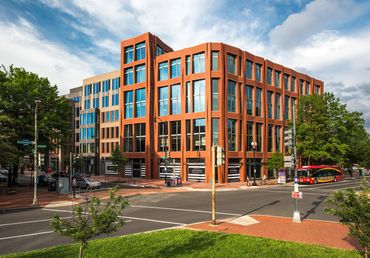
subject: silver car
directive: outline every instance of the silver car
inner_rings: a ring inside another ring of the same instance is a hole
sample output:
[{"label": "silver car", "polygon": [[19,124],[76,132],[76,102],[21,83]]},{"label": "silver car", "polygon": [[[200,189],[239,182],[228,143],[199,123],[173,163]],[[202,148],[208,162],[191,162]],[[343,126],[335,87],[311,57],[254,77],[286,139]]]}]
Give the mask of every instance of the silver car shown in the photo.
[{"label": "silver car", "polygon": [[100,188],[101,184],[102,183],[91,178],[85,178],[87,177],[82,178],[80,177],[76,177],[76,181],[77,187],[82,188]]}]

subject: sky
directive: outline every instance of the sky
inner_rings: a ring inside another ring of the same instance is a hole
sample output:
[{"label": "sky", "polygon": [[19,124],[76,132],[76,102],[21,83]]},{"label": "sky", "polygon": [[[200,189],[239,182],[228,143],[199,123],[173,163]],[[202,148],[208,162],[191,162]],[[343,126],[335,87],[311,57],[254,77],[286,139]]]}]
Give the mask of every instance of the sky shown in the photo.
[{"label": "sky", "polygon": [[370,133],[370,0],[239,0],[234,1],[226,0],[104,0],[2,0],[0,7],[0,64],[7,66],[12,64],[48,78],[52,84],[57,84],[60,94],[67,94],[70,88],[80,86],[85,78],[119,69],[120,49],[120,41],[147,32],[155,34],[175,50],[207,42],[222,42],[239,48],[322,80],[325,84],[325,91],[333,92],[352,111],[359,111],[363,113],[367,129]]}]

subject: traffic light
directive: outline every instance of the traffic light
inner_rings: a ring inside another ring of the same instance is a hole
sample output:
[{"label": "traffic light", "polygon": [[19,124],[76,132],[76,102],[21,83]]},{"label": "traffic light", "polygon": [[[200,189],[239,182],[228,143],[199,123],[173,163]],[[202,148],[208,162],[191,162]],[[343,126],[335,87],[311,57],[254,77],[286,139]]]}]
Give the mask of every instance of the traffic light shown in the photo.
[{"label": "traffic light", "polygon": [[224,148],[220,147],[222,146],[217,146],[216,155],[216,166],[219,166],[225,164],[225,152]]}]

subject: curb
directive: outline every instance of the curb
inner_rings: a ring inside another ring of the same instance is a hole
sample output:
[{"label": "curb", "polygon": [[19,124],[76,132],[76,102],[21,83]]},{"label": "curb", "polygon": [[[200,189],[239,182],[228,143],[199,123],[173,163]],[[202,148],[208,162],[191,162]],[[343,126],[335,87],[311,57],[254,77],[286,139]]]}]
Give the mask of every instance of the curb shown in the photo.
[{"label": "curb", "polygon": [[19,212],[31,210],[36,209],[41,209],[44,207],[40,206],[34,206],[30,207],[24,207],[8,208],[0,209],[0,214],[15,212]]}]

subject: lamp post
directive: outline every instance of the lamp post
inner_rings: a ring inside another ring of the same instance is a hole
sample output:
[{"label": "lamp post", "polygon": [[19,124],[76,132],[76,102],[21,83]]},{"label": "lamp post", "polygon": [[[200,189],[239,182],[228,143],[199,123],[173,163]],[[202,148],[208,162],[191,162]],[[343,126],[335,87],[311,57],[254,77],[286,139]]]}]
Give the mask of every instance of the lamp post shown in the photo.
[{"label": "lamp post", "polygon": [[38,205],[37,192],[37,174],[38,164],[37,145],[38,136],[37,125],[37,112],[38,104],[42,102],[38,99],[35,99],[35,112],[34,117],[35,115],[34,121],[35,125],[34,146],[34,191],[33,206],[37,206]]},{"label": "lamp post", "polygon": [[257,146],[257,142],[253,142],[252,140],[251,145],[254,153],[253,166],[253,184],[251,185],[256,186],[257,186],[256,181],[256,165],[255,161]]}]

